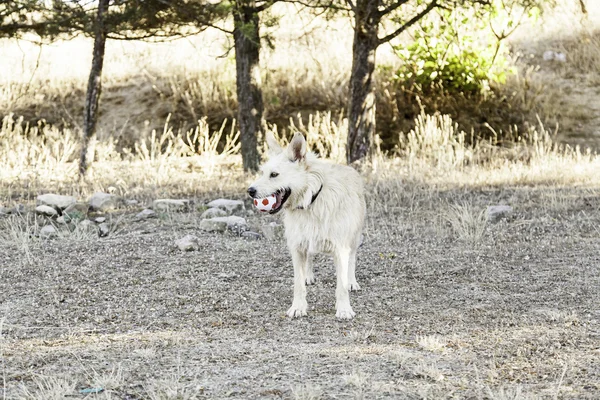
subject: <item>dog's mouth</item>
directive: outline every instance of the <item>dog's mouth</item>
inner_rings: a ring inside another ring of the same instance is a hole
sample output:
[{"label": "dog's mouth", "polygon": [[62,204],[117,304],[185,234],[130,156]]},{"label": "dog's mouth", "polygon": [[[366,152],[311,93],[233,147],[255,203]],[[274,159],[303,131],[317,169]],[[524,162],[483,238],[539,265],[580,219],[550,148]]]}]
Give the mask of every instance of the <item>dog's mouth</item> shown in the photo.
[{"label": "dog's mouth", "polygon": [[274,193],[275,197],[276,197],[276,201],[272,208],[269,212],[269,214],[274,214],[280,211],[283,206],[291,194],[291,189],[287,188],[285,189],[281,189]]}]

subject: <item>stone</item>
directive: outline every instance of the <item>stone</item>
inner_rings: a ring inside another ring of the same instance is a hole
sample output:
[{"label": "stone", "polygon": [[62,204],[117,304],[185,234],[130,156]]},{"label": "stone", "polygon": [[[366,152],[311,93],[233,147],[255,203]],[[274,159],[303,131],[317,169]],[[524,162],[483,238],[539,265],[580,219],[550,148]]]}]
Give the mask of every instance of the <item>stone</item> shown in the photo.
[{"label": "stone", "polygon": [[227,229],[227,221],[221,219],[222,217],[219,218],[205,219],[201,221],[199,227],[203,230],[209,232],[225,232]]},{"label": "stone", "polygon": [[138,205],[139,202],[136,200],[126,200],[125,203],[127,206],[134,206]]},{"label": "stone", "polygon": [[186,236],[176,241],[175,240],[175,244],[180,250],[184,251],[188,251],[197,250],[199,249],[199,240],[196,236],[192,235],[186,235]]},{"label": "stone", "polygon": [[543,53],[543,60],[548,61],[550,61],[554,59],[554,51],[548,50]]},{"label": "stone", "polygon": [[63,215],[65,215],[71,220],[82,220],[86,218],[90,207],[87,203],[79,202],[72,204],[63,211]]},{"label": "stone", "polygon": [[22,204],[17,204],[16,206],[9,210],[9,214],[24,214],[26,211],[26,207]]},{"label": "stone", "polygon": [[11,213],[11,210],[9,208],[2,206],[0,206],[0,215],[7,215]]},{"label": "stone", "polygon": [[153,210],[149,209],[145,209],[143,210],[137,214],[136,213],[135,219],[138,220],[142,220],[152,218],[157,218],[157,213]]},{"label": "stone", "polygon": [[565,53],[559,52],[555,52],[551,50],[548,50],[543,53],[543,59],[546,61],[551,61],[566,62],[567,60],[567,56]]},{"label": "stone", "polygon": [[95,222],[100,224],[106,222],[106,217],[98,217],[94,219],[94,223]]},{"label": "stone", "polygon": [[79,221],[78,225],[80,228],[87,229],[96,228],[95,223],[90,220],[86,219]]},{"label": "stone", "polygon": [[228,215],[227,212],[219,208],[209,208],[201,214],[201,219],[206,219],[218,217],[224,217]]},{"label": "stone", "polygon": [[53,217],[58,216],[58,211],[53,207],[46,205],[40,205],[35,208],[35,212],[40,215],[43,215],[49,217]]},{"label": "stone", "polygon": [[261,231],[264,236],[269,240],[278,240],[282,238],[284,233],[284,226],[275,222],[272,222],[268,224],[261,227]]},{"label": "stone", "polygon": [[511,206],[503,205],[497,205],[495,206],[489,206],[486,211],[487,219],[488,221],[493,223],[507,217],[512,213],[513,209]]},{"label": "stone", "polygon": [[108,224],[106,223],[102,223],[98,225],[98,233],[100,237],[104,237],[108,236],[110,232],[110,228]]},{"label": "stone", "polygon": [[222,199],[218,199],[212,201],[207,204],[208,207],[213,208],[218,208],[226,211],[229,215],[245,213],[245,206],[243,201],[239,200]]},{"label": "stone", "polygon": [[57,209],[64,210],[72,204],[77,203],[77,198],[70,196],[66,196],[55,194],[44,194],[37,197],[37,203],[41,205],[45,205],[53,207]]},{"label": "stone", "polygon": [[188,211],[190,206],[190,201],[183,199],[158,199],[153,202],[152,208],[156,212],[181,212]]},{"label": "stone", "polygon": [[241,234],[242,237],[248,240],[260,240],[264,237],[262,235],[256,232],[250,231],[246,231]]},{"label": "stone", "polygon": [[43,227],[42,227],[39,233],[39,237],[43,239],[48,239],[55,238],[58,236],[58,232],[54,226],[52,225],[47,225]]},{"label": "stone", "polygon": [[90,208],[96,211],[110,211],[119,208],[123,203],[122,199],[116,195],[102,192],[98,192],[93,194],[89,201]]},{"label": "stone", "polygon": [[240,234],[248,229],[246,220],[242,217],[236,216],[229,216],[225,217],[216,217],[209,220],[216,221],[225,221],[227,225],[227,229],[233,232]]},{"label": "stone", "polygon": [[66,219],[69,217],[65,217],[63,214],[63,216],[59,216],[56,220],[57,223],[65,225],[66,223],[67,225],[70,220]]}]

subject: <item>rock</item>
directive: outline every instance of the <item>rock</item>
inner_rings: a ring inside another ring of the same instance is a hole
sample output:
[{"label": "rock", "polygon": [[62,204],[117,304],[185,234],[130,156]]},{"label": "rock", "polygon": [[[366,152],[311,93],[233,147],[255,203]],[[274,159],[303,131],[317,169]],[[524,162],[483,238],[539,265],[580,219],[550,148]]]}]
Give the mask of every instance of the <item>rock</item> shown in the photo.
[{"label": "rock", "polygon": [[227,229],[227,221],[221,219],[224,217],[219,218],[205,219],[201,221],[199,227],[203,230],[209,232],[225,232]]},{"label": "rock", "polygon": [[268,224],[261,227],[261,231],[264,236],[269,240],[278,240],[282,238],[284,233],[284,226],[275,222],[272,222]]},{"label": "rock", "polygon": [[58,216],[58,211],[54,208],[50,206],[46,205],[40,205],[35,208],[35,212],[38,214],[50,217],[53,217]]},{"label": "rock", "polygon": [[495,206],[489,206],[486,211],[487,219],[491,223],[497,222],[503,218],[505,218],[512,213],[513,209],[511,206],[503,205],[499,205]]},{"label": "rock", "polygon": [[120,207],[123,203],[122,199],[115,195],[101,192],[98,192],[93,194],[89,201],[90,208],[96,211],[108,211],[116,209]]},{"label": "rock", "polygon": [[207,204],[209,208],[217,208],[221,209],[225,211],[230,215],[235,214],[240,214],[245,212],[245,206],[243,201],[239,200],[222,199],[218,199],[212,201]]},{"label": "rock", "polygon": [[85,220],[81,220],[78,224],[78,228],[79,227],[83,229],[95,229],[96,227],[95,223],[90,220],[86,219],[83,219]]},{"label": "rock", "polygon": [[138,201],[136,200],[126,200],[125,203],[127,206],[134,206],[138,205]]},{"label": "rock", "polygon": [[242,237],[248,240],[260,240],[262,239],[262,235],[256,232],[250,231],[246,231],[241,234]]},{"label": "rock", "polygon": [[69,220],[82,220],[86,218],[90,207],[88,204],[81,202],[76,203],[72,204],[63,211],[63,215],[67,216]]},{"label": "rock", "polygon": [[152,207],[155,212],[183,212],[188,210],[190,205],[190,200],[170,199],[159,199],[154,201]]},{"label": "rock", "polygon": [[554,51],[548,50],[543,53],[543,60],[548,61],[550,61],[554,59]]},{"label": "rock", "polygon": [[94,223],[95,222],[100,224],[105,222],[106,221],[106,217],[98,217],[94,219]]},{"label": "rock", "polygon": [[191,235],[186,235],[186,236],[176,241],[175,244],[179,249],[183,251],[187,251],[198,250],[199,248],[199,242],[198,244],[199,239],[195,236]]},{"label": "rock", "polygon": [[567,55],[564,53],[560,52],[556,52],[554,55],[554,60],[560,62],[566,62],[567,60]]},{"label": "rock", "polygon": [[211,232],[217,231],[218,232],[225,232],[226,230],[230,230],[237,233],[241,233],[247,230],[247,225],[246,221],[243,217],[233,216],[228,216],[224,217],[218,217],[207,219],[202,220],[199,227],[203,230]]},{"label": "rock", "polygon": [[106,223],[102,223],[98,225],[98,233],[100,237],[104,237],[108,236],[110,232],[110,228],[108,224]]},{"label": "rock", "polygon": [[6,215],[10,214],[11,210],[9,208],[2,206],[0,206],[0,215]]},{"label": "rock", "polygon": [[70,220],[69,218],[69,221],[67,216],[66,218],[63,214],[63,216],[59,216],[56,220],[57,223],[65,225],[66,223],[67,225]]},{"label": "rock", "polygon": [[76,203],[77,199],[71,196],[66,196],[55,194],[44,194],[38,196],[37,199],[38,204],[45,205],[53,207],[57,209],[64,210],[72,204]]},{"label": "rock", "polygon": [[43,227],[42,227],[39,233],[39,237],[43,239],[48,239],[55,238],[58,236],[58,232],[54,226],[52,225],[47,225]]},{"label": "rock", "polygon": [[228,215],[227,212],[219,208],[209,208],[201,214],[201,218],[204,219],[219,217],[224,217]]},{"label": "rock", "polygon": [[152,218],[157,218],[157,216],[156,212],[150,209],[145,209],[143,210],[137,214],[136,213],[135,219],[138,220],[142,220]]},{"label": "rock", "polygon": [[550,50],[543,52],[543,59],[546,61],[551,61],[566,62],[567,60],[567,56],[565,53],[559,52],[555,52]]},{"label": "rock", "polygon": [[26,207],[22,204],[17,204],[16,206],[9,210],[9,214],[22,214],[26,212]]},{"label": "rock", "polygon": [[236,216],[229,216],[227,217],[220,217],[210,219],[212,220],[224,220],[227,224],[227,229],[236,233],[240,234],[248,229],[246,220],[242,217]]}]

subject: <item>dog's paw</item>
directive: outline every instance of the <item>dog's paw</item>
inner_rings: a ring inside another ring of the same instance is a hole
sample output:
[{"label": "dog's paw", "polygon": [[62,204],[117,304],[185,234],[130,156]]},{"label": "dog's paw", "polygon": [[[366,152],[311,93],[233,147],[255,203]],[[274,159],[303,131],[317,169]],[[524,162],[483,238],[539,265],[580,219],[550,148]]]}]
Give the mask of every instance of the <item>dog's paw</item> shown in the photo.
[{"label": "dog's paw", "polygon": [[309,275],[311,276],[307,276],[305,280],[306,285],[311,285],[315,283],[316,281],[314,275]]},{"label": "dog's paw", "polygon": [[346,306],[348,307],[341,307],[337,309],[336,314],[336,318],[342,320],[348,320],[352,319],[355,315],[355,313],[350,306]]},{"label": "dog's paw", "polygon": [[307,315],[307,303],[305,302],[302,304],[298,304],[294,302],[290,308],[287,312],[288,317],[292,318],[297,318],[302,317]]},{"label": "dog's paw", "polygon": [[350,291],[357,291],[361,289],[359,284],[356,282],[352,282],[354,283],[350,283]]}]

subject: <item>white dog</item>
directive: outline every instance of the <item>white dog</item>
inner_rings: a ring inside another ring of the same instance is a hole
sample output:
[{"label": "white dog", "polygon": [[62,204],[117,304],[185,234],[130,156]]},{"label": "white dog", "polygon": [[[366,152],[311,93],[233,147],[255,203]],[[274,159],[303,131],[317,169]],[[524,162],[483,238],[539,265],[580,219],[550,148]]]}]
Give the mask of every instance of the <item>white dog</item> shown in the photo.
[{"label": "white dog", "polygon": [[274,194],[276,199],[270,213],[284,212],[285,235],[292,257],[294,268],[294,297],[292,305],[286,314],[292,318],[307,315],[306,284],[312,284],[314,279],[311,255],[319,252],[333,254],[337,276],[336,299],[336,317],[340,319],[351,319],[355,314],[350,304],[349,291],[360,289],[355,277],[356,255],[360,240],[365,218],[366,210],[363,185],[360,175],[351,167],[333,164],[319,159],[312,153],[307,151],[307,145],[303,135],[297,132],[287,148],[283,149],[272,134],[268,133],[266,138],[269,149],[269,160],[262,167],[262,176],[249,187],[248,192],[250,196],[256,199],[264,198]]}]

